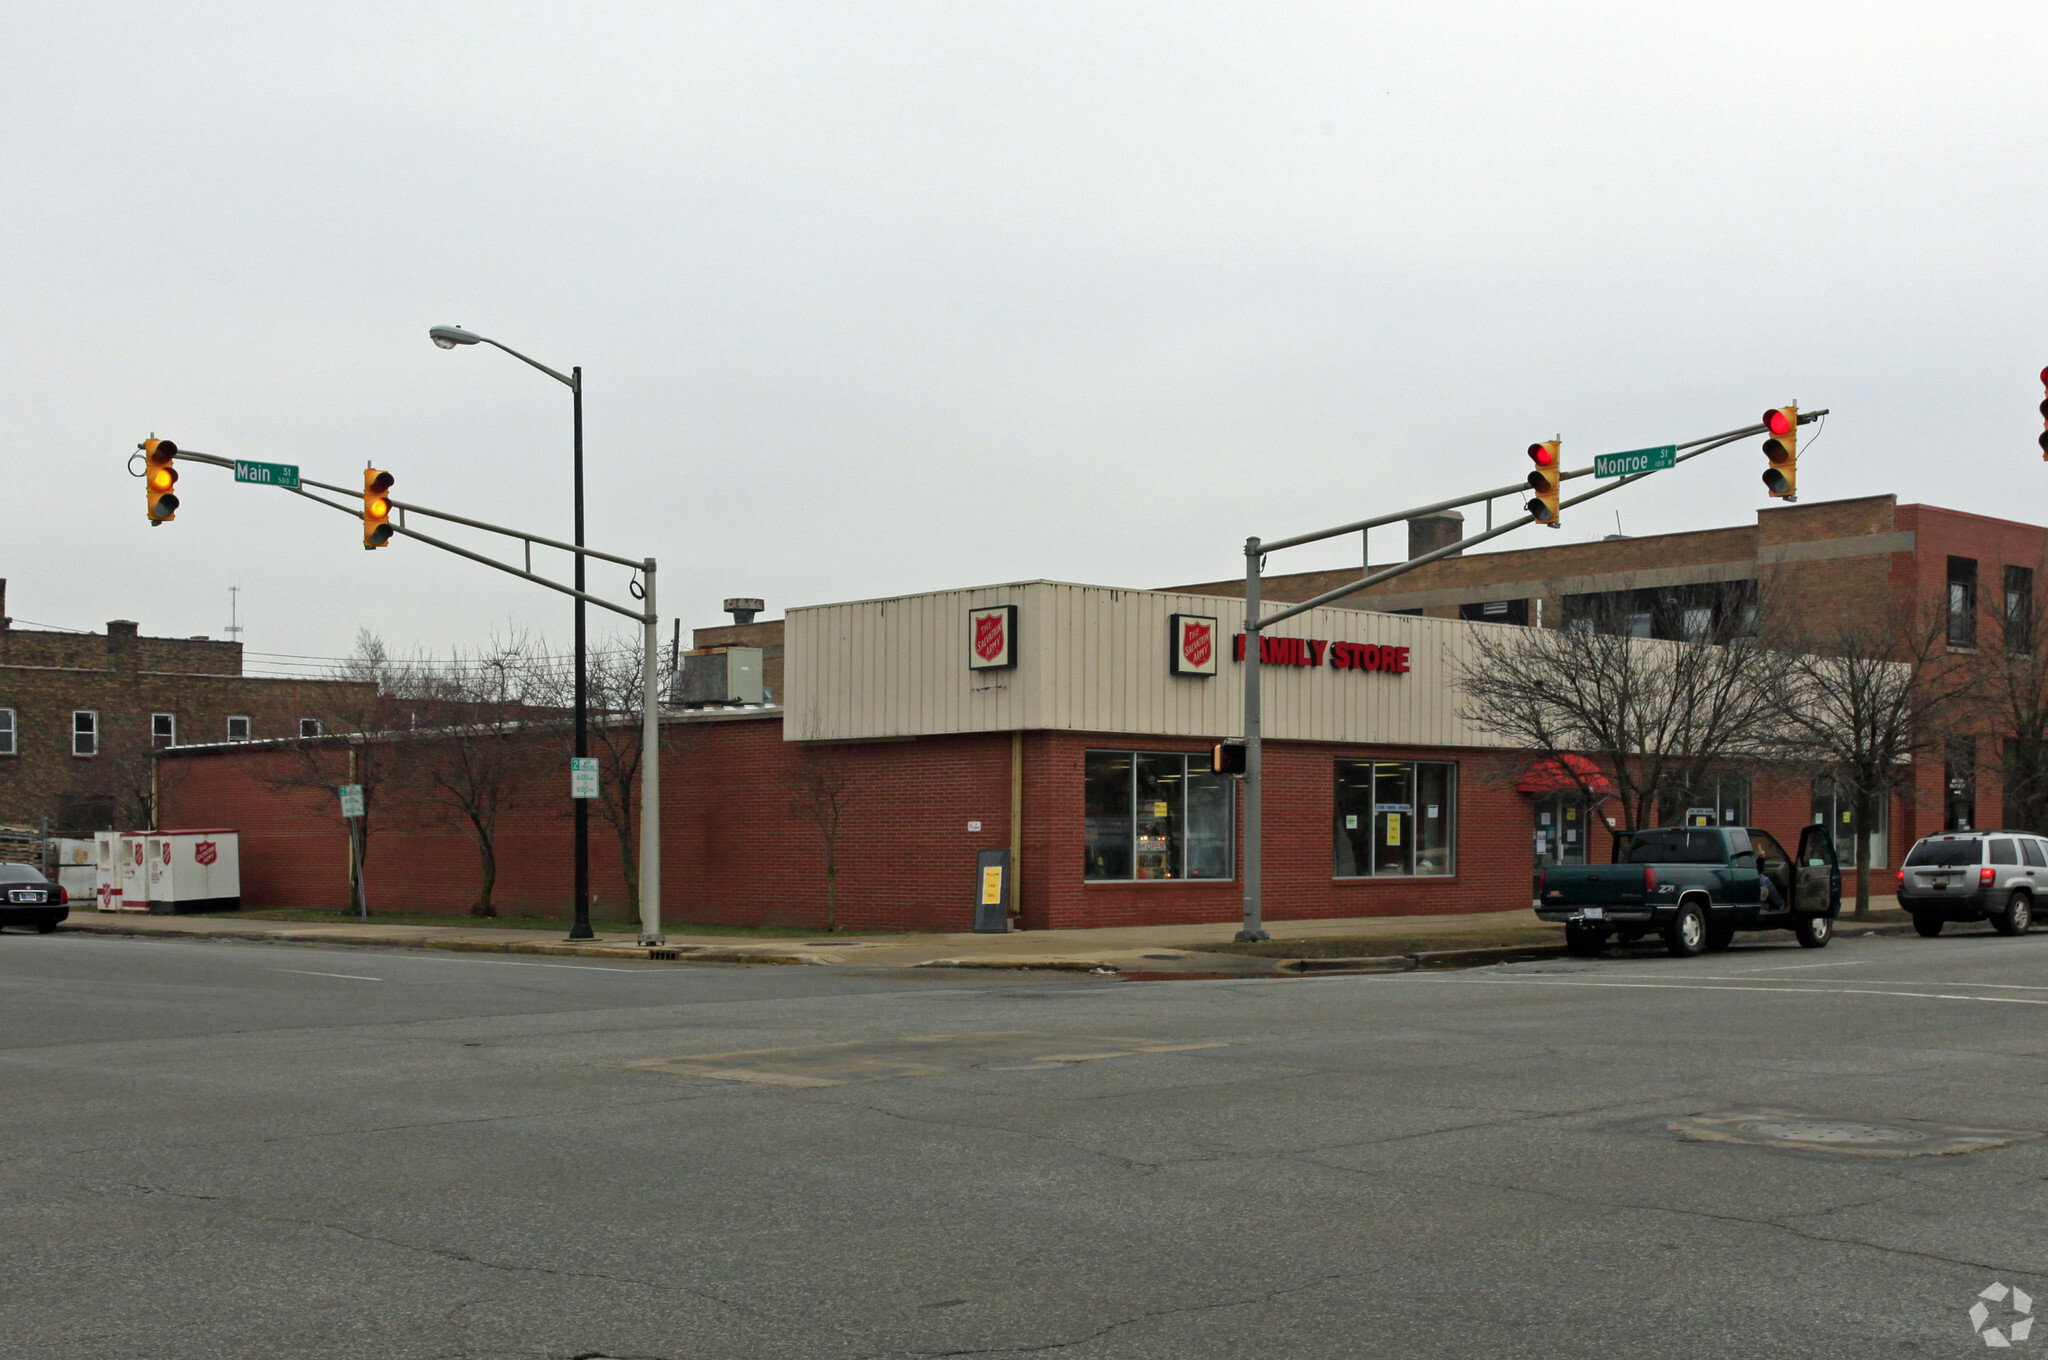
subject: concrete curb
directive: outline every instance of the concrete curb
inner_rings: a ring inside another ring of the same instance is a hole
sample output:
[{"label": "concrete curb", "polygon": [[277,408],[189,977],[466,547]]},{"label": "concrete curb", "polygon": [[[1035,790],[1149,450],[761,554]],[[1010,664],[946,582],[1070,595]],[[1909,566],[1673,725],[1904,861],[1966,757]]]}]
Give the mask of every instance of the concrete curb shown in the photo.
[{"label": "concrete curb", "polygon": [[1113,972],[1124,971],[1116,965],[1099,960],[1025,956],[984,956],[928,960],[909,966],[919,968],[1046,970],[1082,972]]},{"label": "concrete curb", "polygon": [[341,937],[326,933],[248,928],[210,929],[183,929],[159,924],[144,929],[116,921],[80,920],[75,917],[59,925],[60,931],[144,938],[194,939],[306,945],[425,949],[448,951],[649,961],[820,965],[828,962],[818,955],[783,951],[754,951],[676,943],[656,947],[599,945],[526,940],[451,940],[402,935],[360,935]]},{"label": "concrete curb", "polygon": [[1564,955],[1566,951],[1563,945],[1525,945],[1481,947],[1438,951],[1417,951],[1396,955],[1290,959],[1281,961],[1281,966],[1289,971],[1304,974],[1362,973],[1391,973],[1433,969],[1458,969],[1551,958]]}]

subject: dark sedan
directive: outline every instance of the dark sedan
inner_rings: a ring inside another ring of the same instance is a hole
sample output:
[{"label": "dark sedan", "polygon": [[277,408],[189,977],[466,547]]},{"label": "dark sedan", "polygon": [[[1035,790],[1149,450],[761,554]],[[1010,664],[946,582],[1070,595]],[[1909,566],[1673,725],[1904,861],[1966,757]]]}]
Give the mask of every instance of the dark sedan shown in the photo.
[{"label": "dark sedan", "polygon": [[40,933],[54,933],[58,924],[68,916],[68,898],[64,888],[52,882],[33,867],[21,864],[0,864],[0,926],[31,926]]}]

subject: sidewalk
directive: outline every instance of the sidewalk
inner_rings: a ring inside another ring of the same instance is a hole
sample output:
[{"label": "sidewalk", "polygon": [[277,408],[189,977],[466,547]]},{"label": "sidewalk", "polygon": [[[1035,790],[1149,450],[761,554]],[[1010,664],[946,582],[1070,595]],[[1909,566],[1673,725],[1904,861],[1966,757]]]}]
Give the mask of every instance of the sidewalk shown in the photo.
[{"label": "sidewalk", "polygon": [[[59,930],[114,935],[416,948],[554,956],[671,960],[701,963],[789,964],[878,968],[941,967],[1109,969],[1121,972],[1197,972],[1266,975],[1293,972],[1285,958],[1200,952],[1188,946],[1231,941],[1239,927],[1233,922],[982,934],[824,934],[786,942],[751,936],[677,935],[660,948],[640,948],[628,935],[573,942],[543,931],[483,927],[278,921],[104,913],[75,910]],[[1371,954],[1370,939],[1453,934],[1469,949],[1472,935],[1496,931],[1523,934],[1538,924],[1528,907],[1492,913],[1269,921],[1266,928],[1277,940],[1359,937],[1363,954]],[[1906,920],[1891,898],[1872,898],[1873,919],[1858,923],[1846,903],[1837,930],[1848,935],[1870,928],[1895,928]]]}]

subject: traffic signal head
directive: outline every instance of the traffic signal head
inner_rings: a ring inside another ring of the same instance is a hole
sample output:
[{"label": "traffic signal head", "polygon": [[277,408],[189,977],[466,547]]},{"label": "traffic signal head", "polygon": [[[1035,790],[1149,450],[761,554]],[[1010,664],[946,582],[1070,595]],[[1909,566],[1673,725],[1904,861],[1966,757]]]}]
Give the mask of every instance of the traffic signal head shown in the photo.
[{"label": "traffic signal head", "polygon": [[1561,482],[1560,453],[1560,439],[1530,444],[1527,454],[1535,466],[1527,478],[1531,496],[1525,507],[1528,513],[1538,521],[1555,528],[1559,527],[1559,498]]},{"label": "traffic signal head", "polygon": [[[2039,438],[2039,444],[2043,451],[2043,459],[2048,461],[2048,395],[2045,395],[2040,408],[2044,423],[2044,431]],[[2044,368],[2040,375],[2044,387],[2044,391],[2048,391],[2048,368]]]},{"label": "traffic signal head", "polygon": [[174,518],[180,501],[174,492],[178,474],[173,466],[178,447],[171,440],[160,440],[153,437],[142,442],[146,465],[144,475],[147,500],[147,516],[152,528]]},{"label": "traffic signal head", "polygon": [[1212,767],[1215,773],[1223,775],[1241,775],[1247,772],[1246,758],[1247,748],[1244,742],[1227,741],[1216,744],[1212,751]]},{"label": "traffic signal head", "polygon": [[390,473],[372,468],[364,471],[363,512],[363,540],[365,549],[375,549],[386,545],[393,536],[393,528],[388,522],[392,507],[387,494],[395,480]]},{"label": "traffic signal head", "polygon": [[1797,425],[1798,421],[1797,406],[1767,410],[1761,418],[1767,435],[1763,450],[1769,462],[1762,479],[1771,497],[1796,500]]}]

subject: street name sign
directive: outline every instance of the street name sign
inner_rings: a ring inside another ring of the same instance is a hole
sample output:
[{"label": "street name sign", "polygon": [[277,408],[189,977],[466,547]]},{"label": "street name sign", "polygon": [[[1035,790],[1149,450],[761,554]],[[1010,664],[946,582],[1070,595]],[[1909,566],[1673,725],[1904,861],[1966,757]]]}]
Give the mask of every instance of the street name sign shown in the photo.
[{"label": "street name sign", "polygon": [[273,485],[289,489],[298,489],[301,484],[298,465],[239,460],[234,461],[234,478],[236,482]]},{"label": "street name sign", "polygon": [[571,797],[575,799],[588,799],[599,797],[598,759],[593,757],[572,757],[570,761],[571,767]]},{"label": "street name sign", "polygon": [[1674,468],[1677,446],[1660,446],[1595,456],[1594,469],[1596,477],[1604,478],[1631,475]]},{"label": "street name sign", "polygon": [[363,786],[356,784],[340,786],[338,790],[342,816],[346,819],[359,819],[365,817],[365,802]]}]

